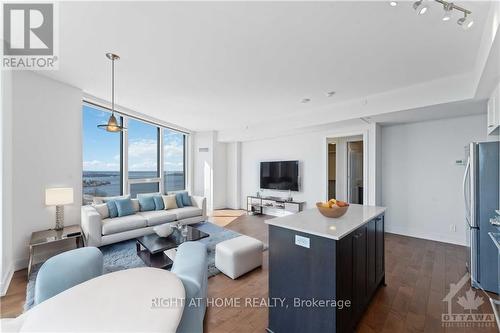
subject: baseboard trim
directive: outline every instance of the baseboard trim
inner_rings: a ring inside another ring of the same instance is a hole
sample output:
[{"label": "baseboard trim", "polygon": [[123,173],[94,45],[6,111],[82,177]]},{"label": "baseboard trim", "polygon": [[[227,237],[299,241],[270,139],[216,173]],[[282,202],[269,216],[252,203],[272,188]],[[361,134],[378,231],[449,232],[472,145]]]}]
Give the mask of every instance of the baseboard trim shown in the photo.
[{"label": "baseboard trim", "polygon": [[8,290],[11,281],[13,276],[14,270],[12,267],[12,265],[9,266],[9,267],[2,278],[0,285],[0,294],[1,296],[5,296]]},{"label": "baseboard trim", "polygon": [[24,269],[28,267],[28,263],[29,259],[27,258],[21,258],[23,259],[18,259],[14,261],[14,269],[12,270],[16,271]]},{"label": "baseboard trim", "polygon": [[424,235],[405,231],[395,230],[386,227],[385,232],[404,236],[433,241],[444,243],[452,244],[456,245],[465,246],[465,243],[454,239],[444,238],[442,236],[438,235]]}]

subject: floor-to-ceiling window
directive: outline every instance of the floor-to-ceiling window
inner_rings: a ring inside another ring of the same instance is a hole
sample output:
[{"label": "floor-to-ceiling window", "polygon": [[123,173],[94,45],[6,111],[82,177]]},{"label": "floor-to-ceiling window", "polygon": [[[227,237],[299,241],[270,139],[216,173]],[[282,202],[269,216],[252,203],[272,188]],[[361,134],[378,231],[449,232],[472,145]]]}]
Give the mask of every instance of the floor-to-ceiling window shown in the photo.
[{"label": "floor-to-ceiling window", "polygon": [[115,113],[119,122],[124,124],[127,128],[126,132],[121,133],[110,133],[96,127],[97,125],[106,123],[110,115],[109,110],[84,102],[83,110],[83,182],[84,204],[91,203],[94,196],[111,196],[129,194],[134,199],[139,193],[168,192],[186,189],[186,152],[187,138],[186,134],[151,122]]},{"label": "floor-to-ceiling window", "polygon": [[185,134],[165,128],[163,131],[163,154],[164,192],[172,191],[176,191],[185,189],[186,183],[186,177],[185,158],[186,138]]},{"label": "floor-to-ceiling window", "polygon": [[159,158],[159,134],[160,130],[159,127],[145,122],[133,119],[129,119],[127,124],[128,128],[128,181],[130,188],[129,192],[133,198],[140,193],[151,193],[160,191]]},{"label": "floor-to-ceiling window", "polygon": [[[122,141],[122,137],[121,133],[110,133],[97,128],[97,125],[106,123],[110,115],[110,113],[104,109],[86,104],[84,104],[82,113],[83,121],[83,145],[82,149],[83,153],[83,173],[82,177],[83,195],[83,204],[91,203],[94,196],[113,196],[122,194]],[[117,117],[118,121],[122,121],[122,117]]]}]

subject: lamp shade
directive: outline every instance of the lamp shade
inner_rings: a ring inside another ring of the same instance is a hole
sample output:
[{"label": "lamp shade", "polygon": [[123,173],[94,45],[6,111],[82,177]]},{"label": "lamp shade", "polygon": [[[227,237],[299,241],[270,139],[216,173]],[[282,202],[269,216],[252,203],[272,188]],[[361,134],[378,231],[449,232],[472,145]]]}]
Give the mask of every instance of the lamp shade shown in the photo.
[{"label": "lamp shade", "polygon": [[72,204],[74,199],[73,198],[73,188],[49,188],[51,189],[46,189],[45,197],[45,201],[46,205],[50,206],[59,205]]}]

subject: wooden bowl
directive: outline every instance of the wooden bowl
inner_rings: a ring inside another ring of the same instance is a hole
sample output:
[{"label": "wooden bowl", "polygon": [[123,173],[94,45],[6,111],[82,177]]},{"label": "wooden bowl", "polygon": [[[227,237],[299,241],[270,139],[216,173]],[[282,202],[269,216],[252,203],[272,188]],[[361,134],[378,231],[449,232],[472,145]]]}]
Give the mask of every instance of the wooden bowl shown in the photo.
[{"label": "wooden bowl", "polygon": [[331,218],[338,218],[344,215],[347,211],[349,207],[349,206],[340,207],[338,206],[334,206],[331,208],[323,207],[321,202],[317,202],[316,205],[319,211],[323,216]]}]

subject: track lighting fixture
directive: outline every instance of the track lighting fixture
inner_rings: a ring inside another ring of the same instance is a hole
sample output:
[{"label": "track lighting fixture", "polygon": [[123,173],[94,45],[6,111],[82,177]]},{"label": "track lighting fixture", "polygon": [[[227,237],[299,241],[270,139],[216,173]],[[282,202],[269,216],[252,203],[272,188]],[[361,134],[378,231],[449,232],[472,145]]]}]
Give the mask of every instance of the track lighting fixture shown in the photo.
[{"label": "track lighting fixture", "polygon": [[[432,0],[442,5],[444,10],[444,13],[442,17],[442,21],[450,21],[452,17],[453,10],[459,11],[463,13],[465,16],[457,20],[457,24],[465,30],[469,29],[474,25],[474,21],[468,16],[473,13],[469,10],[450,2],[443,0]],[[416,11],[417,15],[422,15],[426,14],[429,10],[428,4],[430,0],[419,0],[414,2],[412,7]],[[397,1],[390,1],[389,4],[393,7],[397,5]]]},{"label": "track lighting fixture", "polygon": [[391,7],[396,7],[398,4],[398,2],[396,1],[390,1],[389,4]]},{"label": "track lighting fixture", "polygon": [[473,26],[474,22],[472,19],[468,18],[467,14],[464,14],[464,17],[461,18],[457,20],[457,24],[461,26],[464,30],[468,30],[469,29]]},{"label": "track lighting fixture", "polygon": [[413,9],[414,8],[418,16],[419,15],[423,15],[428,11],[428,7],[427,4],[424,3],[424,0],[418,0],[420,1],[416,1],[413,5]]},{"label": "track lighting fixture", "polygon": [[443,21],[449,21],[451,18],[453,6],[452,2],[447,4],[443,5],[444,10],[444,14],[442,18]]}]

